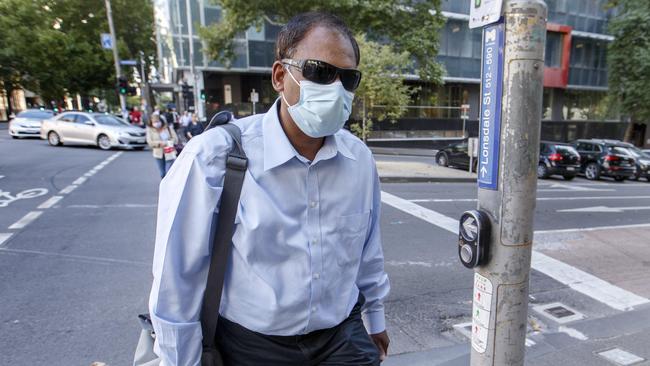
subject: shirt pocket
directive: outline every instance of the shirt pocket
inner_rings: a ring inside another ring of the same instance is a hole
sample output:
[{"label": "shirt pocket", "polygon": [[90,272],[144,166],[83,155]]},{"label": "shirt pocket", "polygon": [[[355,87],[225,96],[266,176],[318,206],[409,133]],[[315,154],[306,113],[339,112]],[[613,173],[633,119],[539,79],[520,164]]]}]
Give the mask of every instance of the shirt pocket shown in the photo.
[{"label": "shirt pocket", "polygon": [[357,268],[361,258],[368,228],[370,211],[357,214],[341,216],[336,220],[336,246],[335,255],[338,265],[348,269]]}]

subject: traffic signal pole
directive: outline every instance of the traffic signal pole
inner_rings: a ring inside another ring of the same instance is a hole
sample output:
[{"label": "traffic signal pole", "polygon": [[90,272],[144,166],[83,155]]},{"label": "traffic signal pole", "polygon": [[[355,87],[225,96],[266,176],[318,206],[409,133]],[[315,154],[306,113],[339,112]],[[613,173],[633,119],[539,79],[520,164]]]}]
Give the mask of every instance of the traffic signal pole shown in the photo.
[{"label": "traffic signal pole", "polygon": [[[543,0],[504,0],[500,23],[485,26],[483,33],[483,56],[478,167],[478,211],[487,214],[490,229],[487,235],[485,261],[476,267],[474,280],[471,366],[524,366],[524,361],[530,272],[533,236],[533,215],[536,202],[538,152],[541,122],[547,8]],[[469,237],[473,236],[471,226],[477,219],[468,217]],[[471,246],[466,246],[462,254],[469,258]]]},{"label": "traffic signal pole", "polygon": [[[111,37],[112,49],[113,54],[116,73],[116,80],[119,80],[122,75],[121,73],[120,62],[117,47],[116,38],[112,15],[111,5],[110,0],[105,0],[105,4],[106,8],[108,23]],[[120,103],[121,111],[123,118],[126,119],[127,115],[126,98],[124,94],[118,93]]]}]

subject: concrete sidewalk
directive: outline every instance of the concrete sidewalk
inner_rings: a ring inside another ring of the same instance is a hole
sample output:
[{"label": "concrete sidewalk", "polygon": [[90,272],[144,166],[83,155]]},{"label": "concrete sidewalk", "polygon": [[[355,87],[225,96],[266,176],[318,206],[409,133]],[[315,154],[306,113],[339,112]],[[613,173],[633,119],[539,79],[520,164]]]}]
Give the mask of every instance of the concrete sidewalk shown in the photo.
[{"label": "concrete sidewalk", "polygon": [[391,159],[386,159],[379,155],[375,155],[378,170],[381,182],[386,183],[426,182],[476,182],[476,174],[461,169],[439,166],[435,164],[433,158],[423,159],[416,161],[409,159],[400,160],[399,158],[391,157]]}]

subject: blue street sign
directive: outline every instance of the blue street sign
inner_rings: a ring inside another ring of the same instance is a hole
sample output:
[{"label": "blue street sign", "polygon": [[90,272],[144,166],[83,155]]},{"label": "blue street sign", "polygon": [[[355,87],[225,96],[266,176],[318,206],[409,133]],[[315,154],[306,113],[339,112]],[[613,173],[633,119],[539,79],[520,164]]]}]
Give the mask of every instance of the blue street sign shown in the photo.
[{"label": "blue street sign", "polygon": [[499,161],[501,112],[505,31],[503,20],[485,27],[483,31],[480,111],[478,170],[478,184],[480,188],[498,190]]},{"label": "blue street sign", "polygon": [[137,64],[138,63],[134,60],[120,60],[120,65],[127,66],[136,66]]},{"label": "blue street sign", "polygon": [[101,33],[101,44],[103,49],[112,49],[113,47],[112,43],[112,39],[109,33]]}]

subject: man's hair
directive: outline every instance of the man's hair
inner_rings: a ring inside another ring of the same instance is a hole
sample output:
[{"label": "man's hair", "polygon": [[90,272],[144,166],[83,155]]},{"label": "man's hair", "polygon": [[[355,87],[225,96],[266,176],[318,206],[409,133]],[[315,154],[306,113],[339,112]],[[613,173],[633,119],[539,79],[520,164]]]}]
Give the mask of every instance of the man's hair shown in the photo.
[{"label": "man's hair", "polygon": [[336,31],[348,39],[352,45],[357,65],[359,64],[360,58],[360,53],[358,44],[351,31],[345,23],[338,17],[332,14],[323,12],[305,12],[297,15],[291,18],[287,24],[283,26],[277,37],[276,44],[276,60],[291,58],[295,52],[297,46],[307,33],[316,27],[321,26]]}]

